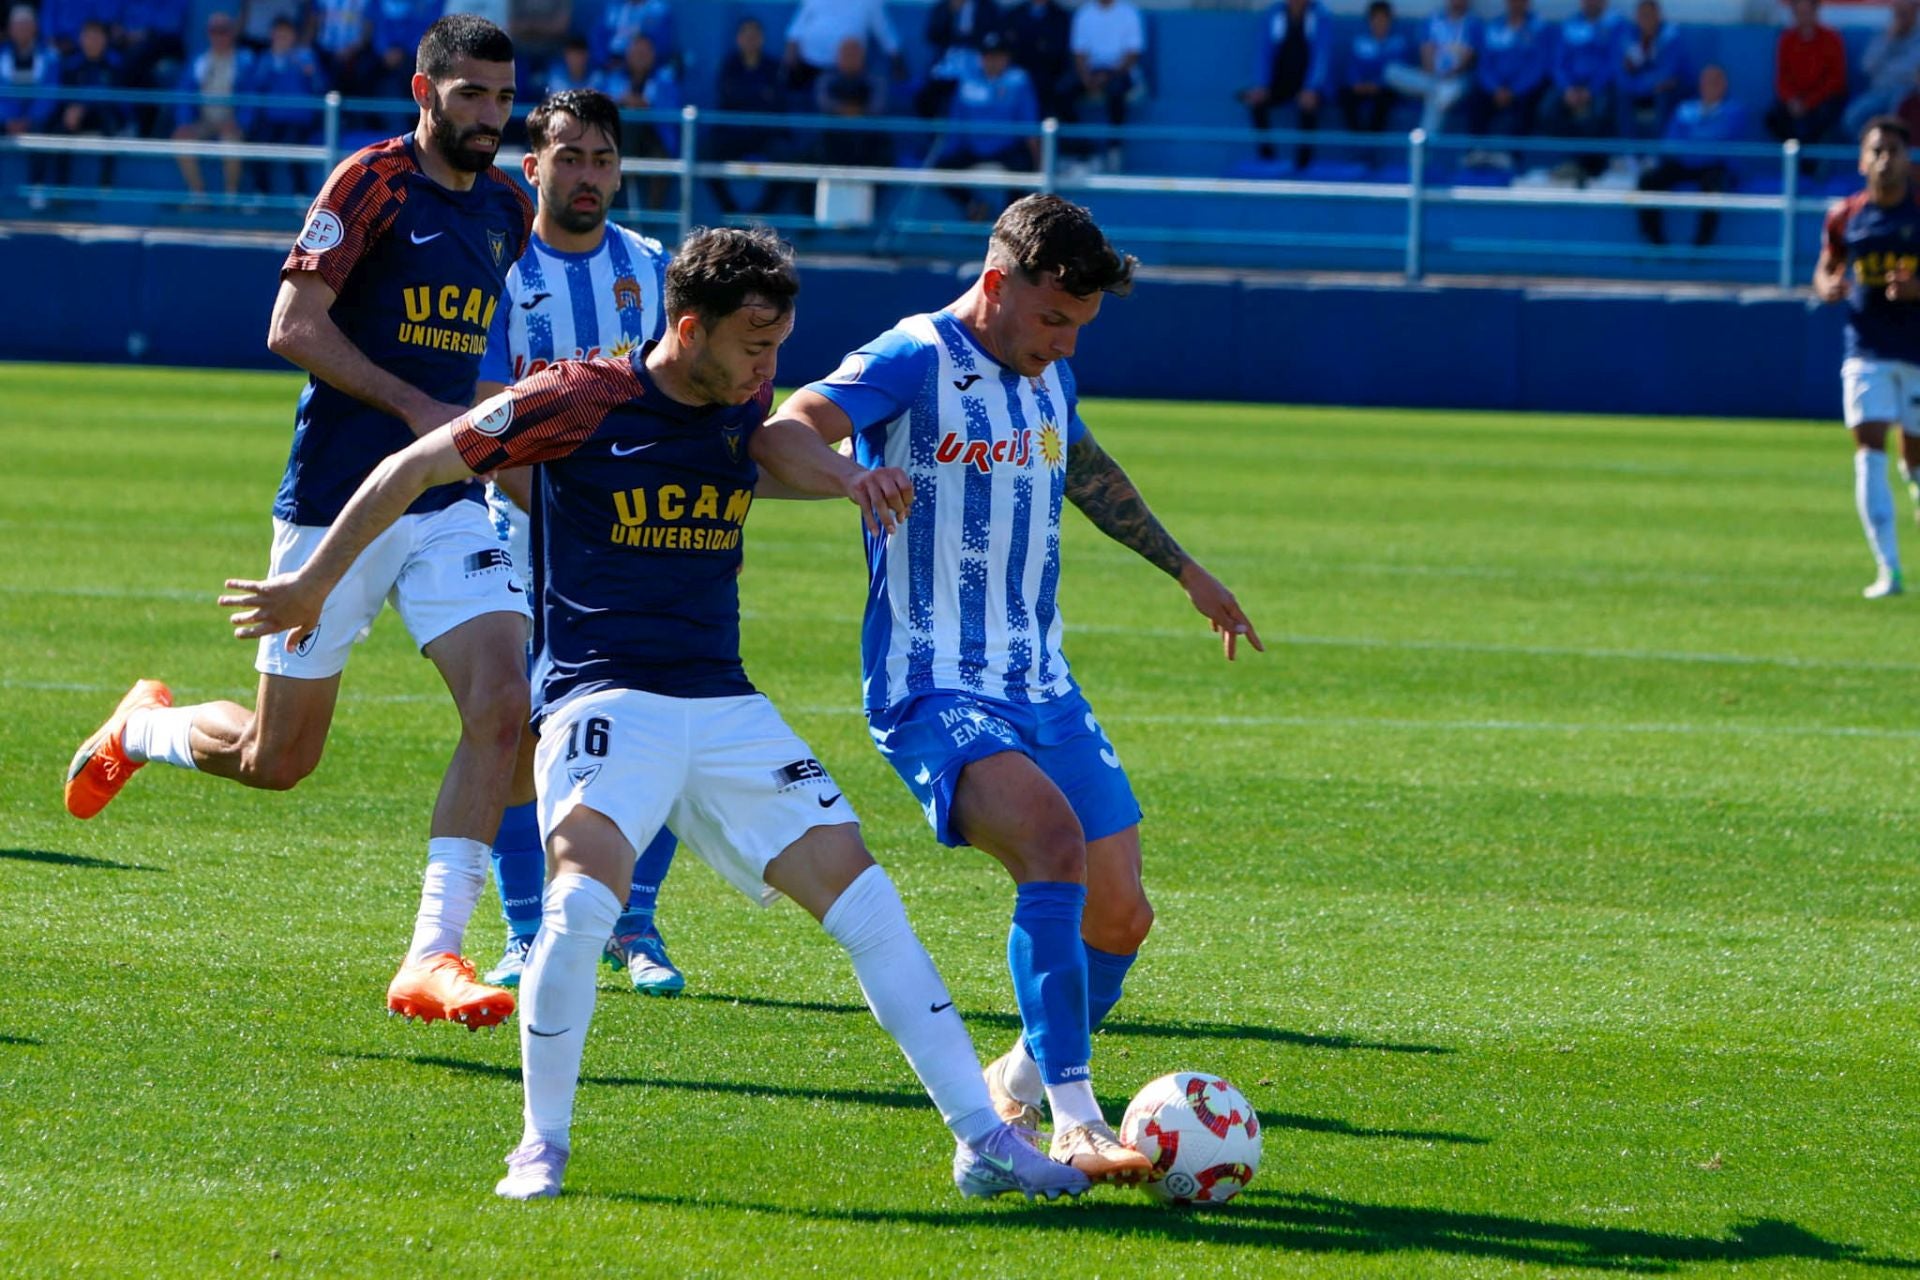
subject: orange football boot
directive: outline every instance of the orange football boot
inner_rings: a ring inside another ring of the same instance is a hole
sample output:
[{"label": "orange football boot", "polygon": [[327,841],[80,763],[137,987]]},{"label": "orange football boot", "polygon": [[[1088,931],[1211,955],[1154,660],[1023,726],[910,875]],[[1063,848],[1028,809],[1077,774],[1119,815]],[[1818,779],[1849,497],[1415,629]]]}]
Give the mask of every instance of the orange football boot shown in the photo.
[{"label": "orange football boot", "polygon": [[133,710],[172,707],[172,693],[164,683],[154,680],[138,680],[105,723],[81,745],[71,761],[65,785],[65,808],[76,818],[87,819],[97,814],[115,797],[131,775],[145,764],[127,759],[120,738],[127,718]]},{"label": "orange football boot", "polygon": [[494,1026],[514,1014],[515,998],[510,991],[478,982],[473,964],[457,953],[443,953],[404,962],[388,988],[387,1003],[391,1012],[426,1021],[446,1019],[473,1029]]}]

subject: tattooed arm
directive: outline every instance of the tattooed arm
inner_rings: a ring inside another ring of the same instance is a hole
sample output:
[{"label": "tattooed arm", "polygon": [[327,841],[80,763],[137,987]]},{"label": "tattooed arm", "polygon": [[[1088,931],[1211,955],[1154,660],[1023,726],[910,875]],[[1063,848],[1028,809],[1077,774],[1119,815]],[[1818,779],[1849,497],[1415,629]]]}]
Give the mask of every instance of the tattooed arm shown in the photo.
[{"label": "tattooed arm", "polygon": [[1097,529],[1127,547],[1178,580],[1197,610],[1208,618],[1214,632],[1222,636],[1225,657],[1235,659],[1237,640],[1244,635],[1256,651],[1265,652],[1262,642],[1231,592],[1182,549],[1149,508],[1125,472],[1099,445],[1089,431],[1069,448],[1064,494]]}]

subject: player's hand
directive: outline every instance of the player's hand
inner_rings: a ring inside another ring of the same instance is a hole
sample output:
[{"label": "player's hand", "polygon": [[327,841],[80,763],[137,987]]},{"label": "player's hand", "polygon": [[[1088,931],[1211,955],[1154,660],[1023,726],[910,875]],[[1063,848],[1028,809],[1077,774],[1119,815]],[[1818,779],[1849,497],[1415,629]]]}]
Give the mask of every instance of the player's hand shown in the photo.
[{"label": "player's hand", "polygon": [[1909,302],[1920,300],[1920,281],[1916,281],[1911,268],[1890,273],[1885,290],[1886,300],[1893,302]]},{"label": "player's hand", "polygon": [[894,467],[881,467],[861,471],[850,479],[847,486],[847,497],[860,508],[867,530],[872,534],[893,533],[906,518],[914,498],[912,481],[904,470]]},{"label": "player's hand", "polygon": [[405,420],[409,428],[417,438],[422,437],[442,426],[466,415],[469,411],[469,406],[455,404],[427,399],[422,401],[418,408],[408,413]]},{"label": "player's hand", "polygon": [[1195,561],[1189,561],[1179,576],[1180,583],[1196,609],[1210,621],[1214,633],[1222,637],[1224,655],[1229,662],[1235,660],[1238,640],[1245,638],[1256,651],[1264,652],[1264,647],[1251,623],[1228,588]]},{"label": "player's hand", "polygon": [[1823,271],[1816,274],[1814,289],[1815,296],[1821,301],[1827,303],[1837,303],[1845,300],[1850,289],[1845,272],[1835,272]]},{"label": "player's hand", "polygon": [[314,590],[296,574],[282,574],[261,581],[230,579],[225,582],[226,592],[216,601],[221,607],[237,609],[230,617],[236,639],[253,639],[287,632],[289,646],[296,645],[317,627],[327,592]]}]

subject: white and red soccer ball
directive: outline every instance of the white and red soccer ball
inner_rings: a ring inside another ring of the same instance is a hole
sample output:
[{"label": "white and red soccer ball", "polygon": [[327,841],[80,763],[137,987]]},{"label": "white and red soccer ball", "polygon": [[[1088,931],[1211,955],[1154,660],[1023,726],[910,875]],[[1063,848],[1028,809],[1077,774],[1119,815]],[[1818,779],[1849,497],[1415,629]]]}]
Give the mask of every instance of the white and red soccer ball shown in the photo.
[{"label": "white and red soccer ball", "polygon": [[1121,1140],[1153,1161],[1157,1180],[1145,1184],[1145,1190],[1155,1198],[1171,1204],[1222,1205],[1249,1185],[1261,1161],[1262,1140],[1258,1117],[1244,1096],[1225,1079],[1203,1073],[1182,1072],[1161,1076],[1143,1087],[1128,1106],[1120,1128]]}]

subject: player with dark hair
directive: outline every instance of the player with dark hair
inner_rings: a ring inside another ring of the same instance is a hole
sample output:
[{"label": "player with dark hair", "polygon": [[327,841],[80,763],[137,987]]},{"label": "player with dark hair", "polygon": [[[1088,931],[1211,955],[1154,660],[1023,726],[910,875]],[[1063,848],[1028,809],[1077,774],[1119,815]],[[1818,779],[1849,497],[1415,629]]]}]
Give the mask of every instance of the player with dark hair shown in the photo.
[{"label": "player with dark hair", "polygon": [[[522,171],[539,196],[533,236],[526,253],[508,274],[503,302],[495,312],[476,396],[482,400],[558,361],[624,356],[664,333],[667,252],[658,241],[608,222],[609,209],[620,188],[619,109],[608,95],[588,88],[551,94],[526,117],[529,148]],[[513,798],[493,843],[493,866],[509,934],[501,960],[485,976],[485,982],[517,986],[540,919],[545,868],[534,805],[530,735],[515,772]],[[669,958],[653,917],[658,893],[673,860],[677,842],[664,829],[646,847],[636,865],[627,905],[606,956],[642,994],[672,995],[684,988],[684,978]],[[487,491],[495,528],[505,539],[523,585],[529,585],[528,472],[511,470]]]},{"label": "player with dark hair", "polygon": [[1893,496],[1889,485],[1886,441],[1890,426],[1903,432],[1906,469],[1920,466],[1920,331],[1920,205],[1911,182],[1910,138],[1907,124],[1896,116],[1869,119],[1861,133],[1858,169],[1866,181],[1864,190],[1833,205],[1826,218],[1823,248],[1813,276],[1814,293],[1821,301],[1847,303],[1842,374],[1845,422],[1855,438],[1855,494],[1858,513],[1878,569],[1876,580],[1862,591],[1868,599],[1884,599],[1903,593]]},{"label": "player with dark hair", "polygon": [[910,317],[849,356],[837,372],[792,396],[781,412],[834,443],[852,434],[862,464],[903,468],[913,481],[914,512],[902,531],[868,531],[870,586],[863,632],[864,699],[872,735],[947,846],[974,845],[1002,863],[1017,884],[1008,956],[1024,1034],[986,1073],[1001,1116],[1037,1130],[1044,1096],[1055,1122],[1051,1153],[1100,1181],[1138,1181],[1150,1175],[1148,1160],[1120,1143],[1104,1120],[1090,1084],[1091,1032],[1112,1008],[1153,917],[1142,883],[1138,806],[1119,760],[1066,666],[1058,601],[1061,507],[1070,500],[1101,530],[1177,579],[1233,657],[1241,638],[1260,649],[1258,636],[1230,592],[1177,544],[1081,420],[1068,359],[1107,295],[1129,292],[1136,261],[1115,251],[1087,211],[1053,195],[1034,195],[1011,205],[994,226],[983,273],[947,310]]},{"label": "player with dark hair", "polygon": [[791,496],[848,496],[873,530],[896,527],[912,498],[903,472],[856,466],[797,423],[765,424],[779,347],[791,331],[798,281],[787,248],[766,231],[701,231],[684,242],[668,274],[667,335],[623,361],[563,362],[513,387],[382,464],[355,495],[315,556],[292,575],[230,585],[236,635],[302,638],[351,563],[426,488],[501,469],[533,465],[539,819],[554,871],[523,983],[524,1135],[496,1192],[516,1200],[559,1194],[583,1047],[595,1000],[593,968],[620,912],[638,849],[665,822],[720,874],[757,903],[785,894],[811,913],[848,953],[876,1020],[896,1039],[958,1140],[953,1176],[965,1194],[1077,1195],[1089,1182],[1080,1172],[1045,1158],[995,1112],[965,1028],[886,875],[870,858],[842,789],[747,678],[740,660],[738,581],[742,533],[761,469]]},{"label": "player with dark hair", "polygon": [[[507,272],[529,241],[532,203],[491,163],[514,102],[514,48],[505,33],[480,18],[458,14],[435,22],[420,42],[411,91],[420,113],[414,131],[362,149],[335,168],[283,266],[267,345],[311,374],[298,403],[290,458],[275,501],[271,573],[290,572],[314,553],[357,486],[387,457],[466,410]],[[409,953],[388,991],[389,1009],[412,1016],[489,1026],[512,1014],[512,994],[480,984],[459,949],[480,889],[529,706],[524,660],[529,610],[473,485],[464,479],[415,494],[397,524],[362,557],[328,601],[325,615],[297,641],[263,635],[254,661],[260,676],[254,710],[226,700],[176,708],[160,681],[140,681],[73,759],[66,788],[67,809],[83,819],[99,812],[143,763],[156,760],[276,791],[291,788],[319,765],[350,650],[389,600],[449,686],[462,729],[432,814],[424,888]]]}]

